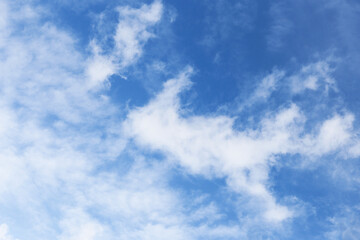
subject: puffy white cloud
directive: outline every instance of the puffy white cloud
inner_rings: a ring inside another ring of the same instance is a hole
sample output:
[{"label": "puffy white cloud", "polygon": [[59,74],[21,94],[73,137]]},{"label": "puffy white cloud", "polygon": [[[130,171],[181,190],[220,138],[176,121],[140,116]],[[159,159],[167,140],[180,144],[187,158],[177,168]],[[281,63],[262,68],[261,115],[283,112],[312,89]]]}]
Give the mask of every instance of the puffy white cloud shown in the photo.
[{"label": "puffy white cloud", "polygon": [[108,57],[99,55],[95,55],[89,62],[86,72],[89,79],[89,86],[88,84],[89,89],[95,88],[101,86],[104,81],[105,80],[116,72],[116,67],[114,63]]},{"label": "puffy white cloud", "polygon": [[225,116],[216,116],[212,117],[198,116],[182,117],[178,94],[190,84],[189,77],[191,69],[182,72],[178,78],[170,80],[164,85],[164,90],[155,97],[147,106],[135,110],[130,113],[124,127],[125,131],[141,145],[157,150],[161,150],[171,158],[175,158],[187,169],[196,174],[204,174],[208,176],[226,176],[231,187],[237,191],[244,191],[251,195],[260,197],[265,201],[266,219],[277,221],[288,218],[291,214],[285,207],[281,207],[276,204],[274,199],[265,187],[268,165],[271,155],[289,151],[292,135],[297,132],[294,126],[294,122],[301,117],[298,108],[294,105],[282,111],[275,116],[264,120],[262,130],[239,132],[232,129],[233,119]]},{"label": "puffy white cloud", "polygon": [[[211,226],[211,222],[206,222],[207,215],[219,215],[214,206],[213,211],[203,212],[204,221],[201,227],[191,226],[195,220],[185,214],[194,207],[187,206],[179,193],[171,189],[167,182],[166,166],[146,165],[142,156],[134,155],[124,157],[123,162],[116,160],[124,149],[126,141],[122,135],[119,125],[119,112],[97,88],[99,83],[117,69],[116,63],[123,60],[124,66],[136,60],[141,54],[141,48],[147,39],[152,36],[146,28],[160,20],[162,6],[159,1],[136,10],[126,7],[119,8],[119,13],[123,14],[120,26],[134,27],[131,41],[135,41],[133,45],[118,33],[119,43],[116,61],[95,48],[94,55],[86,56],[76,49],[76,42],[73,36],[50,23],[44,23],[34,7],[25,11],[36,13],[6,20],[8,34],[1,39],[6,44],[0,45],[3,55],[0,61],[0,84],[1,88],[0,111],[0,205],[1,217],[12,219],[10,226],[16,236],[22,239],[60,239],[64,240],[81,239],[145,239],[153,237],[159,239],[197,239],[202,236],[213,238],[208,232],[215,231],[234,236],[239,229],[236,227],[223,225]],[[7,1],[2,1],[8,8],[1,9],[11,16],[20,11],[22,7]],[[0,225],[0,237],[5,240],[14,240],[9,235],[6,225]],[[13,33],[17,23],[23,24],[23,31]],[[129,46],[132,50],[126,50]]]},{"label": "puffy white cloud", "polygon": [[128,7],[122,7],[118,8],[120,19],[114,38],[116,46],[115,50],[118,57],[120,58],[122,66],[126,66],[132,63],[141,55],[142,51],[142,47],[148,39],[154,36],[151,32],[148,31],[148,28],[152,26],[156,23],[161,19],[162,11],[163,6],[160,1],[156,1],[149,5],[144,5],[138,9],[132,9]]},{"label": "puffy white cloud", "polygon": [[306,147],[306,151],[308,154],[323,155],[321,154],[332,152],[341,148],[347,145],[352,145],[353,139],[353,126],[354,116],[351,114],[347,114],[343,116],[337,115],[327,120],[322,123],[316,136],[308,137],[304,137],[304,142]]},{"label": "puffy white cloud", "polygon": [[[189,67],[177,77],[166,82],[162,91],[144,107],[138,108],[129,113],[128,118],[124,124],[124,129],[130,137],[134,138],[139,145],[154,150],[161,150],[169,159],[173,159],[193,174],[201,174],[211,178],[216,177],[225,177],[229,186],[234,191],[244,193],[261,200],[264,219],[274,222],[280,222],[291,217],[293,212],[286,207],[278,205],[276,200],[267,188],[269,169],[276,155],[300,153],[304,156],[319,156],[333,152],[342,148],[351,146],[353,116],[349,114],[343,116],[337,115],[321,123],[320,129],[312,134],[304,135],[304,125],[306,118],[295,103],[277,112],[271,112],[263,118],[256,129],[246,129],[242,131],[238,131],[233,128],[233,119],[223,115],[208,116],[194,115],[184,116],[180,101],[179,93],[191,85],[189,78],[192,71]],[[268,96],[268,89],[274,85],[274,77],[270,77],[263,80],[266,90],[256,91],[256,96]],[[276,75],[282,76],[284,74],[280,73]]]},{"label": "puffy white cloud", "polygon": [[143,47],[147,41],[155,36],[151,31],[151,27],[152,27],[161,20],[163,9],[162,1],[155,1],[151,4],[145,5],[139,8],[121,7],[117,9],[119,16],[119,21],[116,28],[115,34],[113,38],[115,45],[109,54],[103,54],[100,46],[96,45],[96,40],[92,42],[91,46],[94,53],[93,57],[88,60],[87,73],[90,80],[90,85],[91,87],[99,85],[109,77],[133,63],[142,55]]}]

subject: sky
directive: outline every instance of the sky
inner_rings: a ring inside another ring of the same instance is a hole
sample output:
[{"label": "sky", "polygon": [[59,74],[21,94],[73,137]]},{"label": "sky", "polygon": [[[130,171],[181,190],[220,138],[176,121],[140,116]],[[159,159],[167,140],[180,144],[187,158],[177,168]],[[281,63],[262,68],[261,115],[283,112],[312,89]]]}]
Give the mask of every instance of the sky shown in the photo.
[{"label": "sky", "polygon": [[0,0],[0,240],[147,240],[300,239],[357,240],[360,235],[360,46],[360,2],[353,0],[277,0],[197,0]]}]

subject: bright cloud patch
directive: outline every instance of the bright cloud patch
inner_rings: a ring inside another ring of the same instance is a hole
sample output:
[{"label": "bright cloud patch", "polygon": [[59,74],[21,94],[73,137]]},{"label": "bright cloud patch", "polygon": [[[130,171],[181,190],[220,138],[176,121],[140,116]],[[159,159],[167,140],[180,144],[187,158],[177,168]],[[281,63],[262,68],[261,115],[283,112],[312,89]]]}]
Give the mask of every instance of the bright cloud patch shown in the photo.
[{"label": "bright cloud patch", "polygon": [[103,56],[101,47],[97,45],[96,41],[93,41],[91,46],[95,55],[89,61],[87,69],[87,74],[90,79],[90,86],[92,87],[98,85],[108,78],[108,77],[135,62],[142,55],[142,49],[147,41],[154,36],[149,29],[155,25],[161,18],[163,5],[158,1],[156,1],[150,5],[143,5],[140,9],[135,9],[127,7],[120,7],[117,9],[119,17],[119,21],[117,25],[115,34],[113,35],[114,46],[110,54]]},{"label": "bright cloud patch", "polygon": [[[349,143],[353,118],[350,114],[343,117],[336,116],[322,123],[318,135],[302,137],[304,133],[303,125],[306,120],[297,105],[292,105],[275,113],[270,113],[268,117],[262,119],[258,128],[244,131],[237,131],[233,129],[233,119],[226,116],[207,117],[203,116],[195,116],[183,117],[180,101],[179,93],[190,85],[189,76],[191,69],[184,71],[180,76],[165,83],[163,91],[145,107],[137,109],[130,113],[123,129],[140,144],[155,150],[161,150],[171,158],[176,159],[193,174],[200,174],[213,177],[226,177],[229,185],[233,190],[247,193],[264,201],[264,217],[270,221],[282,221],[292,216],[291,211],[276,204],[276,200],[266,188],[268,177],[268,171],[273,161],[273,156],[281,154],[301,154],[305,155],[318,154],[326,154],[337,149]],[[258,89],[254,94],[258,95]],[[261,82],[261,87],[265,84]]]},{"label": "bright cloud patch", "polygon": [[0,227],[0,239],[3,240],[14,240],[16,239],[12,238],[13,237],[9,235],[9,233],[8,226],[5,224],[1,224]]}]

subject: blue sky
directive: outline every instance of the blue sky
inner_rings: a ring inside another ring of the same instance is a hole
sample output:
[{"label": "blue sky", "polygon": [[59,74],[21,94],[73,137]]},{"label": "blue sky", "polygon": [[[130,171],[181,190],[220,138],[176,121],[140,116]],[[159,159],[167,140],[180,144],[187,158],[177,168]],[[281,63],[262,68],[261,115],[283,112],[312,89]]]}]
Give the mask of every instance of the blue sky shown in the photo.
[{"label": "blue sky", "polygon": [[156,0],[152,1],[128,0],[56,0],[0,0],[0,240],[48,240],[191,239],[359,239],[360,233],[360,118],[359,71],[360,57],[360,4],[353,0],[284,1],[214,0]]}]

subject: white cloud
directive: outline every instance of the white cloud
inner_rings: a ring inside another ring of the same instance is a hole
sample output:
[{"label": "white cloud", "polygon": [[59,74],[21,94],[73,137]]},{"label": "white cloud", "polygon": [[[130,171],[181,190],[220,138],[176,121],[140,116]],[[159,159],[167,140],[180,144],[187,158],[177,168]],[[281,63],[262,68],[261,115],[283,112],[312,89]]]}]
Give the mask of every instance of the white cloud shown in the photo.
[{"label": "white cloud", "polygon": [[191,83],[188,79],[191,70],[185,70],[178,78],[170,80],[164,85],[164,90],[153,99],[147,106],[135,110],[130,113],[124,127],[125,131],[141,145],[157,150],[161,150],[171,158],[175,158],[186,168],[191,172],[197,174],[204,174],[208,176],[226,176],[231,187],[236,191],[245,192],[253,196],[257,196],[265,201],[266,219],[277,221],[290,217],[291,213],[284,207],[279,206],[264,185],[267,179],[268,163],[272,154],[289,152],[291,139],[296,136],[296,128],[294,124],[301,116],[298,109],[295,105],[282,111],[275,116],[264,120],[262,129],[257,131],[236,132],[232,129],[233,120],[225,116],[207,117],[201,116],[181,117],[181,109],[178,94]]},{"label": "white cloud", "polygon": [[352,114],[347,114],[343,116],[336,115],[322,123],[320,127],[319,132],[316,137],[309,139],[305,137],[305,144],[308,148],[307,152],[318,155],[331,152],[337,150],[345,145],[349,145],[352,140],[353,133],[352,128],[354,117]]},{"label": "white cloud", "polygon": [[271,99],[273,93],[287,95],[290,93],[293,95],[297,95],[304,94],[305,90],[314,91],[320,91],[323,97],[327,97],[330,89],[337,92],[336,82],[332,75],[332,74],[335,69],[331,65],[337,60],[333,57],[326,57],[328,58],[314,62],[313,62],[303,66],[298,70],[292,73],[282,70],[274,69],[268,74],[255,84],[255,88],[249,97],[245,99],[242,98],[238,105],[238,111],[241,111],[245,108],[252,107],[257,104],[264,104],[270,97]]},{"label": "white cloud", "polygon": [[[128,118],[124,125],[124,129],[130,137],[134,138],[139,145],[154,150],[161,150],[170,159],[174,159],[192,174],[201,174],[211,178],[216,177],[225,177],[229,186],[233,191],[247,194],[260,200],[264,219],[273,222],[280,222],[293,216],[293,212],[284,206],[280,206],[267,188],[268,172],[275,155],[300,153],[304,156],[319,156],[333,152],[346,146],[347,150],[352,144],[352,124],[354,117],[350,114],[342,116],[337,115],[323,122],[318,132],[308,135],[304,135],[304,125],[306,118],[299,108],[294,104],[275,113],[270,113],[264,117],[257,128],[252,130],[248,129],[241,131],[233,130],[233,119],[226,116],[202,116],[196,115],[182,116],[183,109],[181,107],[179,93],[191,85],[190,79],[191,69],[187,69],[176,78],[166,82],[162,91],[144,107],[135,109],[129,113]],[[256,97],[268,96],[268,90],[274,86],[276,77],[269,77],[264,80],[265,90],[256,91]],[[280,73],[276,75],[282,76],[284,74]]]},{"label": "white cloud", "polygon": [[1,224],[0,227],[0,240],[15,240],[15,238],[14,238],[10,235],[9,234],[9,230],[7,225],[5,224]]},{"label": "white cloud", "polygon": [[353,146],[349,149],[349,153],[351,157],[356,157],[360,156],[360,142],[358,141],[356,141]]},{"label": "white cloud", "polygon": [[[197,239],[202,236],[214,237],[207,234],[212,231],[235,234],[238,228],[219,224],[212,227],[204,220],[201,227],[192,226],[194,219],[187,216],[186,212],[197,209],[184,203],[180,194],[170,188],[167,183],[166,166],[147,165],[141,156],[129,156],[121,162],[116,160],[124,149],[126,141],[122,135],[119,125],[119,112],[100,91],[96,92],[96,83],[109,76],[114,69],[107,67],[115,63],[98,49],[89,57],[82,54],[76,48],[76,42],[71,35],[50,23],[43,23],[38,14],[29,14],[22,19],[20,15],[16,20],[10,19],[8,23],[10,34],[17,23],[23,24],[23,31],[13,35],[9,34],[2,39],[5,44],[0,46],[4,54],[0,61],[0,84],[1,88],[0,115],[0,208],[1,216],[12,220],[9,225],[17,237],[24,239],[60,239],[64,240],[81,239],[91,240],[106,239],[146,239],[152,237],[159,239]],[[134,55],[126,55],[127,64],[139,57],[140,48],[150,36],[145,26],[151,25],[160,19],[161,3],[156,1],[153,5],[144,5],[141,9],[122,8],[118,9],[130,26],[136,25],[135,32],[136,42]],[[9,235],[6,224],[0,226],[1,237],[5,240],[14,240]],[[7,15],[12,15],[19,10],[20,6],[8,4]],[[219,215],[214,207],[213,211],[203,212],[203,220],[209,214]],[[37,13],[37,9],[33,8],[29,12]],[[96,60],[90,69],[91,59]],[[89,76],[93,77],[89,83]],[[137,38],[136,33],[142,36]],[[27,25],[28,20],[32,26]]]},{"label": "white cloud", "polygon": [[104,236],[104,229],[103,225],[98,222],[79,209],[70,209],[66,211],[66,215],[62,221],[61,219],[60,225],[62,229],[62,235],[57,239],[64,240],[85,240],[106,239],[110,239]]},{"label": "white cloud", "polygon": [[258,83],[254,91],[250,97],[246,100],[241,103],[239,107],[239,111],[246,107],[249,107],[253,105],[258,103],[262,103],[266,102],[271,95],[271,94],[277,90],[278,86],[278,82],[282,80],[283,79],[285,75],[285,71],[282,71],[275,69],[272,72],[261,79],[260,83]]},{"label": "white cloud", "polygon": [[[86,58],[79,53],[74,47],[75,43],[72,36],[49,23],[43,23],[34,15],[26,15],[23,20],[19,17],[15,20],[25,25],[23,31],[13,35],[9,34],[2,39],[5,44],[0,46],[2,52],[0,81],[2,94],[0,109],[1,114],[0,129],[0,193],[2,200],[0,207],[3,215],[6,209],[21,209],[27,220],[21,234],[27,234],[32,225],[37,226],[38,232],[33,229],[32,239],[38,239],[39,232],[43,232],[57,222],[59,216],[48,213],[45,206],[51,206],[58,209],[76,197],[69,188],[81,188],[97,165],[101,163],[100,159],[109,160],[115,158],[122,151],[124,144],[110,117],[114,111],[105,98],[98,97],[87,91],[86,85],[87,81],[86,76],[82,74],[85,67],[83,63]],[[17,5],[2,1],[10,6],[6,11],[11,16],[20,11]],[[10,19],[7,25],[15,27],[14,20]],[[36,219],[40,215],[49,222]],[[28,20],[35,25],[29,26],[25,24]],[[14,28],[8,27],[9,33]],[[25,203],[23,199],[27,200],[31,203]],[[101,136],[107,133],[107,138]],[[14,205],[8,202],[19,203]]]},{"label": "white cloud", "polygon": [[260,84],[257,88],[254,93],[254,97],[257,98],[267,99],[272,92],[276,89],[276,85],[278,81],[282,78],[283,78],[285,73],[282,71],[275,70],[269,75],[264,78],[263,79]]},{"label": "white cloud", "polygon": [[114,36],[116,47],[116,54],[120,57],[122,66],[126,66],[131,63],[140,56],[142,51],[142,47],[149,38],[153,37],[152,33],[148,31],[148,28],[152,26],[160,20],[162,13],[162,9],[163,7],[160,1],[156,1],[150,5],[144,5],[139,9],[132,9],[128,7],[124,7],[118,8],[120,19],[119,23],[116,30],[116,35]]},{"label": "white cloud", "polygon": [[112,74],[116,73],[116,67],[114,63],[108,58],[106,56],[96,55],[89,61],[89,63],[87,69],[87,75],[90,81],[89,82],[89,89],[95,88],[96,87],[101,86],[101,85],[105,79],[108,79]]},{"label": "white cloud", "polygon": [[291,76],[290,77],[291,85],[291,89],[293,93],[300,93],[308,89],[313,91],[317,90],[321,87],[322,90],[326,93],[331,89],[337,91],[337,89],[334,78],[332,77],[332,73],[334,70],[330,65],[332,59],[330,58],[325,60],[312,63],[306,66],[302,67],[300,71]]},{"label": "white cloud", "polygon": [[[234,119],[227,116],[184,116],[178,94],[191,85],[189,78],[193,69],[189,68],[179,76],[165,83],[164,90],[144,107],[131,111],[122,129],[119,125],[121,121],[117,116],[121,114],[99,90],[98,85],[121,68],[135,63],[142,53],[144,45],[154,34],[148,29],[161,20],[162,4],[158,1],[137,9],[122,7],[118,9],[120,18],[114,39],[117,44],[111,54],[106,54],[94,43],[92,56],[85,56],[79,51],[73,36],[50,23],[44,23],[37,9],[29,6],[19,6],[9,1],[2,1],[0,18],[1,50],[3,55],[0,61],[0,207],[1,217],[12,219],[10,226],[14,235],[23,239],[59,239],[63,240],[82,239],[197,239],[236,238],[243,234],[240,225],[219,223],[225,216],[215,202],[196,205],[182,200],[184,195],[169,187],[167,162],[149,164],[140,153],[131,155],[131,143],[124,162],[116,160],[125,148],[126,137],[131,136],[141,146],[163,151],[169,159],[175,160],[191,173],[201,174],[210,178],[225,177],[228,185],[234,192],[249,196],[256,201],[255,211],[267,222],[278,223],[293,216],[293,210],[279,204],[268,187],[268,172],[276,154],[291,153],[314,154],[324,154],[352,144],[352,114],[337,115],[321,124],[318,132],[301,139],[302,127],[305,118],[298,106],[292,105],[268,114],[255,130],[236,131],[233,127]],[[283,74],[279,72],[273,76],[265,79],[255,94],[258,98],[267,98],[276,87],[276,82]],[[9,234],[7,224],[0,226],[0,240],[14,240]],[[22,24],[23,31],[14,33],[18,22]],[[316,145],[315,150],[308,150],[312,143]],[[264,220],[258,220],[257,224],[263,224]],[[21,12],[16,18],[9,17]],[[159,63],[159,69],[165,67]],[[123,136],[123,129],[128,136]]]},{"label": "white cloud", "polygon": [[159,1],[155,1],[149,5],[144,5],[140,8],[137,9],[128,7],[120,7],[117,9],[119,16],[119,22],[116,28],[115,34],[113,38],[115,45],[109,54],[103,54],[101,49],[94,40],[91,45],[94,55],[88,62],[87,72],[91,82],[91,86],[95,86],[100,84],[113,74],[114,74],[134,63],[139,59],[142,54],[145,43],[151,38],[156,36],[151,32],[151,28],[161,20],[163,9],[163,4]]}]

